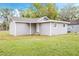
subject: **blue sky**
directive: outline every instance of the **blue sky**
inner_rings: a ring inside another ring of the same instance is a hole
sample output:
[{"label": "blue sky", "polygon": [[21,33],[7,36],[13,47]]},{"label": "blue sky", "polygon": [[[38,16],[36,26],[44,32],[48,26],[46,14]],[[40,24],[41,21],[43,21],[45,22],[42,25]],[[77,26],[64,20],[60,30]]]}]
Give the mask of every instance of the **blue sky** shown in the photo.
[{"label": "blue sky", "polygon": [[[0,8],[7,8],[20,9],[26,9],[30,7],[31,7],[31,3],[0,3]],[[56,3],[57,8],[60,9],[64,7],[66,3]]]},{"label": "blue sky", "polygon": [[20,9],[25,9],[30,7],[32,5],[29,3],[0,3],[0,8],[7,8]]}]

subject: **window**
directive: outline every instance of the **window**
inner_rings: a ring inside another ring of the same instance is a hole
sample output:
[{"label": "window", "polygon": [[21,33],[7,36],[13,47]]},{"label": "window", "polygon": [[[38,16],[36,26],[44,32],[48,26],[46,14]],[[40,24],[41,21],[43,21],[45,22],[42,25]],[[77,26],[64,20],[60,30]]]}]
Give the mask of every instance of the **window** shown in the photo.
[{"label": "window", "polygon": [[56,23],[55,22],[54,27],[56,27]]},{"label": "window", "polygon": [[63,27],[65,27],[65,24],[63,24]]}]

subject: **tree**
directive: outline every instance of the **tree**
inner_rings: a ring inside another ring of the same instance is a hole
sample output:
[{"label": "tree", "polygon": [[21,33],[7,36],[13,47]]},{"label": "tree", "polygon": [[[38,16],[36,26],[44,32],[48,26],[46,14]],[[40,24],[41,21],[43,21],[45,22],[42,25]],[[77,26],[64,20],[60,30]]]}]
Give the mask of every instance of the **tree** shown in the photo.
[{"label": "tree", "polygon": [[23,14],[24,17],[28,17],[33,18],[46,16],[50,18],[51,19],[56,19],[57,17],[57,9],[55,5],[56,4],[52,4],[48,3],[47,4],[41,3],[36,3],[32,4],[31,8],[29,8],[29,9],[24,11]]},{"label": "tree", "polygon": [[66,5],[63,9],[62,8],[59,14],[59,18],[62,20],[69,21],[70,20],[74,20],[78,19],[79,15],[79,7],[74,5],[75,4],[70,4]]},{"label": "tree", "polygon": [[9,24],[11,20],[12,12],[11,13],[12,9],[6,8],[2,8],[4,9],[0,9],[1,14],[1,18],[2,17],[5,19],[3,23],[3,26],[6,27],[6,30],[10,29],[9,28]]},{"label": "tree", "polygon": [[26,9],[28,10],[24,10],[21,14],[22,17],[33,18],[37,17],[36,16],[36,13],[31,9]]},{"label": "tree", "polygon": [[48,10],[47,16],[51,19],[56,19],[58,14],[57,9],[55,5],[56,4],[47,4],[46,6],[47,12]]}]

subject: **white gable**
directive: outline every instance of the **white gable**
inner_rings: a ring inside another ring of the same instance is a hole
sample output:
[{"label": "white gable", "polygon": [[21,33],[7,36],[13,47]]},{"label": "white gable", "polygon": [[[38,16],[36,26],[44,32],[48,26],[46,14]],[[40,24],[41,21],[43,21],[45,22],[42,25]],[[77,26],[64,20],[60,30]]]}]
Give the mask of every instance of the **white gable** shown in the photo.
[{"label": "white gable", "polygon": [[46,20],[45,21],[49,19],[47,16],[43,16],[45,17],[41,17],[40,20],[42,21]]}]

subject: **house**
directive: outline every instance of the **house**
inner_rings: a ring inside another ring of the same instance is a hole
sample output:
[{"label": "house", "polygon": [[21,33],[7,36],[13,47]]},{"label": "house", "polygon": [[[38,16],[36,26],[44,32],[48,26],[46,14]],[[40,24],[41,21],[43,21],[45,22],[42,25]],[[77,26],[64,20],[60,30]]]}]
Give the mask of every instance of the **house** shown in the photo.
[{"label": "house", "polygon": [[15,36],[20,35],[29,35],[34,34],[47,35],[51,36],[52,35],[65,34],[67,33],[67,28],[69,23],[64,21],[60,21],[50,20],[45,16],[46,17],[36,18],[21,18],[17,17],[13,18],[13,20],[10,24],[10,29],[9,30],[10,34]]},{"label": "house", "polygon": [[68,26],[68,32],[79,32],[79,20],[72,20],[68,22],[70,22],[70,24]]}]

